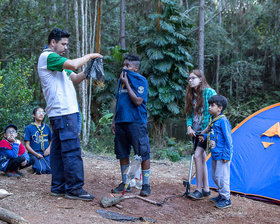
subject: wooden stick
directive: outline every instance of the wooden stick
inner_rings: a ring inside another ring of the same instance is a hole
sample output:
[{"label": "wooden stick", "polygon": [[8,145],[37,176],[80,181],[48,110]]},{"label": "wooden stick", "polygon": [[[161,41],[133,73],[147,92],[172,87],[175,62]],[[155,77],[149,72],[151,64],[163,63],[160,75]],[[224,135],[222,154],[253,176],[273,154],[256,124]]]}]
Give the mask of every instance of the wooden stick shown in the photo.
[{"label": "wooden stick", "polygon": [[8,223],[13,224],[27,224],[28,222],[22,217],[16,214],[15,213],[3,208],[0,208],[0,219]]},{"label": "wooden stick", "polygon": [[136,198],[140,199],[155,205],[160,206],[162,205],[158,202],[145,198],[138,195],[135,195]]}]

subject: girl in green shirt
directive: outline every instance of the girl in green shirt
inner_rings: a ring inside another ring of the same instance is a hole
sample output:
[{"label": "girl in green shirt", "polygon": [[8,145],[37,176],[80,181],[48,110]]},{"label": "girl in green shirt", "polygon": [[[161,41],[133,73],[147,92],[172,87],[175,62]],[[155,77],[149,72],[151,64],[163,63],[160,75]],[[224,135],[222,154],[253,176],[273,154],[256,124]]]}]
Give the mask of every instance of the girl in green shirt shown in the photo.
[{"label": "girl in green shirt", "polygon": [[[187,88],[186,99],[186,103],[187,125],[188,135],[194,138],[199,138],[196,135],[197,132],[202,132],[207,126],[209,122],[210,117],[208,100],[212,95],[216,95],[215,90],[211,88],[207,82],[205,77],[203,71],[199,70],[193,70],[190,74],[188,79],[189,83]],[[201,199],[205,196],[209,196],[210,194],[208,179],[208,174],[206,162],[206,151],[205,153],[206,146],[206,142],[198,142],[194,155],[196,171],[197,187],[195,191],[188,195],[193,199]],[[203,184],[203,190],[202,187],[202,182]]]}]

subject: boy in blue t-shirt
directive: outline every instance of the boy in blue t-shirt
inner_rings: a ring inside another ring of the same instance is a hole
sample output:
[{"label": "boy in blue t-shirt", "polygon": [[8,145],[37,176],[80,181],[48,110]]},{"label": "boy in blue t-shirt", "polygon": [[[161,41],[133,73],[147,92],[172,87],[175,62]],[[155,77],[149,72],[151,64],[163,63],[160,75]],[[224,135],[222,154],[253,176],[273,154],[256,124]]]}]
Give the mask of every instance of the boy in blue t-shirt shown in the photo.
[{"label": "boy in blue t-shirt", "polygon": [[[131,147],[133,147],[135,155],[141,156],[142,160],[141,166],[142,168],[142,181],[143,179],[142,188],[140,194],[142,196],[149,196],[151,192],[151,188],[149,184],[150,168],[150,151],[147,127],[147,109],[146,109],[148,90],[148,84],[145,77],[137,73],[140,65],[140,58],[135,55],[127,55],[124,61],[123,70],[120,76],[116,97],[116,104],[111,130],[115,137],[115,152],[117,159],[120,159],[120,163],[122,178],[122,182],[119,186],[112,190],[113,193],[121,193],[124,189],[127,178],[127,176],[125,172],[129,166],[129,159]],[[130,192],[131,191],[130,186],[125,191]]]},{"label": "boy in blue t-shirt", "polygon": [[[209,104],[209,111],[212,116],[209,122],[209,124],[204,132],[208,132],[208,134],[204,134],[204,139],[208,138],[207,139],[207,149],[210,149],[212,158],[211,171],[212,178],[216,185],[219,195],[216,197],[209,199],[214,202],[217,208],[224,208],[231,207],[230,192],[230,162],[232,157],[233,149],[231,133],[231,127],[230,123],[223,113],[226,108],[228,103],[226,98],[221,95],[214,95],[208,100]],[[199,139],[203,141],[203,137]]]},{"label": "boy in blue t-shirt", "polygon": [[26,148],[28,151],[31,158],[34,158],[35,162],[35,163],[32,167],[35,173],[38,174],[50,174],[51,170],[50,165],[50,154],[51,138],[52,136],[50,128],[48,125],[42,122],[44,118],[45,113],[43,108],[39,107],[38,107],[33,110],[33,114],[34,122],[29,125],[25,128],[25,135],[24,139]]}]

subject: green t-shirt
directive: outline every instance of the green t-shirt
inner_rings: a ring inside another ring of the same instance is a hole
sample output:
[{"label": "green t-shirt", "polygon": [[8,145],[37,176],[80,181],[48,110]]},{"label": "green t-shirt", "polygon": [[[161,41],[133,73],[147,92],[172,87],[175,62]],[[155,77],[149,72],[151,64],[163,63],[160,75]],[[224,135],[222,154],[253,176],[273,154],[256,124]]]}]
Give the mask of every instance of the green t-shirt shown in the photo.
[{"label": "green t-shirt", "polygon": [[47,69],[54,71],[56,71],[63,72],[61,71],[65,70],[68,76],[73,72],[71,70],[63,69],[63,66],[66,60],[69,60],[66,58],[61,56],[56,53],[52,53],[48,55],[47,60]]}]

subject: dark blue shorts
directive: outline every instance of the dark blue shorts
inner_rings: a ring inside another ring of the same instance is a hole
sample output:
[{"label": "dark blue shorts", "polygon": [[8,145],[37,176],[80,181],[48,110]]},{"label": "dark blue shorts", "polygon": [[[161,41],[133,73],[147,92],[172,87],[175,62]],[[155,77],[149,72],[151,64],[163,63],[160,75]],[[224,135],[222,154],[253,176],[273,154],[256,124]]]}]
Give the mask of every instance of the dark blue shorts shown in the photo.
[{"label": "dark blue shorts", "polygon": [[139,155],[142,157],[142,161],[144,161],[150,158],[150,153],[149,140],[147,128],[147,124],[133,123],[119,123],[115,125],[115,152],[117,159],[124,159],[129,158],[131,149],[131,145],[133,147],[135,155]]}]

